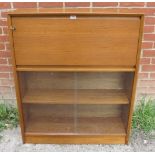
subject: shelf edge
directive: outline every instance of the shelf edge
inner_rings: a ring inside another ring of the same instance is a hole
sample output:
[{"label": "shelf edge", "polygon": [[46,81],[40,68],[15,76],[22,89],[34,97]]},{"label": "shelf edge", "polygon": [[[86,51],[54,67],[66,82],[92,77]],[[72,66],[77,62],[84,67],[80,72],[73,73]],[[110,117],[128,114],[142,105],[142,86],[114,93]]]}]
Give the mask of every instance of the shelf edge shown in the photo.
[{"label": "shelf edge", "polygon": [[83,135],[75,136],[60,136],[56,135],[54,136],[36,135],[25,135],[24,140],[25,143],[36,143],[41,144],[39,143],[45,144],[49,143],[50,144],[126,144],[125,140],[126,136],[124,135],[115,135],[93,136],[81,136]]},{"label": "shelf edge", "polygon": [[133,67],[107,67],[105,66],[106,67],[94,66],[96,67],[92,66],[82,66],[78,67],[80,66],[73,67],[75,66],[64,67],[54,66],[56,67],[46,66],[17,66],[16,69],[16,71],[39,71],[37,72],[42,71],[46,71],[61,72],[135,72],[135,68]]}]

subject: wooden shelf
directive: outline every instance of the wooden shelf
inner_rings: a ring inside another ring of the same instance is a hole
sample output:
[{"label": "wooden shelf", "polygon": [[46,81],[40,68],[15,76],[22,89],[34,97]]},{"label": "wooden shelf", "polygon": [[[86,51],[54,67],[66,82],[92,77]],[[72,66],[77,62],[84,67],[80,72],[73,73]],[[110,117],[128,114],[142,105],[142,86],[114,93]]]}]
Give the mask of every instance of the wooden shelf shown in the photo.
[{"label": "wooden shelf", "polygon": [[92,89],[83,89],[75,90],[63,89],[45,90],[40,90],[36,89],[38,90],[30,90],[26,91],[24,96],[23,99],[23,103],[41,104],[45,103],[50,104],[128,104],[129,102],[129,101],[126,94],[124,90],[110,90]]},{"label": "wooden shelf", "polygon": [[74,14],[81,15],[79,14],[86,15],[103,15],[103,14],[107,16],[123,16],[128,17],[140,16],[144,15],[143,11],[139,11],[138,13],[137,9],[121,8],[51,8],[33,8],[25,9],[21,8],[23,9],[18,9],[9,11],[8,14],[11,15],[19,15],[17,16],[28,15],[34,16],[41,15],[50,15],[61,14],[59,15],[72,14],[70,15]]},{"label": "wooden shelf", "polygon": [[73,118],[68,118],[60,117],[62,118],[43,117],[35,117],[31,116],[29,120],[28,122],[27,120],[26,131],[26,135],[38,135],[36,134],[43,135],[126,135],[125,128],[121,118],[119,117],[111,117],[99,118],[95,117],[91,118],[78,118],[76,121],[76,126],[74,123]]},{"label": "wooden shelf", "polygon": [[16,66],[16,70],[19,71],[45,71],[62,72],[133,72],[135,71],[135,67],[130,67],[132,66],[128,67],[114,66],[64,66],[66,67],[62,66],[53,66],[55,67],[49,66],[37,66],[33,65],[35,66]]}]

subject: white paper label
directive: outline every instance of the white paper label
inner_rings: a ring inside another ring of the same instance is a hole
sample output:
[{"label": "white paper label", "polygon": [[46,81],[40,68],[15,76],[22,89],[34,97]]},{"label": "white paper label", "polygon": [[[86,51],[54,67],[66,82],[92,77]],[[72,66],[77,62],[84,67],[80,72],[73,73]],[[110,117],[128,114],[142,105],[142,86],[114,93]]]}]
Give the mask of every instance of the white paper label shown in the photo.
[{"label": "white paper label", "polygon": [[70,19],[75,20],[77,18],[76,15],[72,15],[71,14]]}]

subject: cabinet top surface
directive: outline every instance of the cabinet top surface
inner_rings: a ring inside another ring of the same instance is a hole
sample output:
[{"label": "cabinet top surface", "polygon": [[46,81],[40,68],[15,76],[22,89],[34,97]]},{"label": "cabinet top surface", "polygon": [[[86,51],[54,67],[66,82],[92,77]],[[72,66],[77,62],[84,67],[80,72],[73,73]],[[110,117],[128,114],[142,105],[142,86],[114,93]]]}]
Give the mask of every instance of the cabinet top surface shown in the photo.
[{"label": "cabinet top surface", "polygon": [[140,16],[144,14],[140,12],[139,13],[135,12],[135,9],[119,9],[103,8],[56,8],[42,9],[44,8],[39,9],[35,8],[37,9],[19,9],[13,10],[7,13],[10,15],[36,15],[43,14],[47,15],[54,14],[73,14],[71,13],[80,14],[101,14],[105,15],[103,14],[112,15],[131,15]]}]

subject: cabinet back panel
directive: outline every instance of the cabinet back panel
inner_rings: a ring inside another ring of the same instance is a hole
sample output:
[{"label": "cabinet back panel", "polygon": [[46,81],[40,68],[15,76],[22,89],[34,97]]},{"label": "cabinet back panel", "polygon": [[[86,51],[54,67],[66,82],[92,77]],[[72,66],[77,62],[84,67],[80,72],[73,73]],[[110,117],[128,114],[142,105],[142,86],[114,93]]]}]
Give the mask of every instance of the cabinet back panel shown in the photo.
[{"label": "cabinet back panel", "polygon": [[69,73],[47,72],[26,72],[24,73],[20,73],[24,75],[22,76],[25,80],[26,85],[26,89],[40,89],[44,90],[59,89],[123,89],[124,87],[125,74],[131,74],[129,73],[95,73],[91,72],[83,73],[79,73],[73,72],[75,73]]},{"label": "cabinet back panel", "polygon": [[14,44],[16,61],[16,65],[96,65],[119,66],[135,66],[136,62],[137,49],[139,36],[140,18],[138,17],[110,17],[106,16],[100,17],[93,17],[85,18],[87,17],[78,16],[76,20],[71,20],[68,16],[64,17],[12,17],[12,25],[16,27],[16,29],[13,33]]},{"label": "cabinet back panel", "polygon": [[28,110],[27,115],[29,115],[29,117],[33,116],[34,117],[51,117],[56,118],[71,117],[73,118],[74,116],[76,120],[77,119],[81,117],[114,117],[121,116],[122,109],[120,108],[123,106],[119,105],[82,105],[76,105],[76,109],[75,106],[75,105],[64,105],[60,104],[50,105],[43,104],[45,105],[33,105],[29,104],[24,108]]}]

